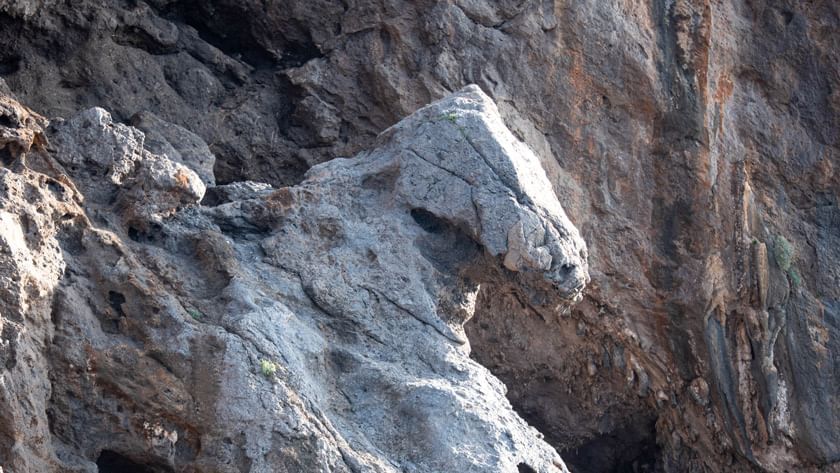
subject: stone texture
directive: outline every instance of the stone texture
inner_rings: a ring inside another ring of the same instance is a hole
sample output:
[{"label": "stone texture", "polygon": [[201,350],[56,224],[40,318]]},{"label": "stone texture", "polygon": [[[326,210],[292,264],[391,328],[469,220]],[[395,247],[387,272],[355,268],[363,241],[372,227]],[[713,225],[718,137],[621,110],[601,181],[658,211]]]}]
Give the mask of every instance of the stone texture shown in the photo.
[{"label": "stone texture", "polygon": [[[360,1],[336,2],[181,1],[177,0],[78,2],[72,10],[51,1],[0,2],[0,73],[17,96],[43,114],[69,116],[96,105],[111,109],[119,122],[145,110],[200,135],[216,158],[215,177],[220,184],[249,180],[281,185],[299,182],[310,165],[367,148],[385,128],[429,102],[474,82],[497,102],[505,123],[536,152],[561,203],[588,243],[591,283],[581,302],[560,318],[530,299],[487,282],[476,297],[477,315],[465,326],[475,357],[510,386],[510,401],[580,472],[627,468],[675,471],[812,471],[836,469],[838,440],[837,318],[840,287],[838,136],[840,107],[837,82],[840,46],[837,2],[717,2],[689,0],[644,2],[451,0],[439,2]],[[540,265],[545,253],[535,250],[509,262]],[[793,254],[789,264],[778,264],[785,240]]]},{"label": "stone texture", "polygon": [[[506,387],[471,358],[462,325],[471,317],[481,283],[500,284],[552,309],[578,299],[588,280],[585,244],[557,201],[534,153],[505,127],[493,102],[475,86],[422,109],[381,134],[372,150],[352,159],[338,159],[313,167],[299,186],[274,189],[244,182],[220,187],[213,205],[196,205],[205,191],[201,180],[190,169],[145,149],[143,132],[114,122],[103,109],[91,109],[49,127],[50,148],[18,153],[14,164],[0,169],[0,218],[3,360],[0,406],[7,414],[0,425],[0,463],[6,471],[373,471],[568,471],[556,451],[517,415],[505,397]],[[44,129],[25,119],[0,133],[43,138]],[[5,98],[13,111],[26,110]]]},{"label": "stone texture", "polygon": [[16,158],[30,151],[33,146],[43,146],[45,142],[43,138],[43,129],[47,123],[45,119],[7,96],[2,96],[0,100],[0,115],[3,121],[3,127],[0,131],[0,146],[3,150],[2,159],[4,164],[8,165]]},{"label": "stone texture", "polygon": [[154,154],[165,156],[175,162],[182,164],[197,173],[206,186],[215,185],[215,178],[213,172],[215,158],[204,141],[199,137],[183,127],[163,121],[152,113],[144,111],[136,114],[131,118],[131,125],[144,133],[145,137],[144,146]]}]

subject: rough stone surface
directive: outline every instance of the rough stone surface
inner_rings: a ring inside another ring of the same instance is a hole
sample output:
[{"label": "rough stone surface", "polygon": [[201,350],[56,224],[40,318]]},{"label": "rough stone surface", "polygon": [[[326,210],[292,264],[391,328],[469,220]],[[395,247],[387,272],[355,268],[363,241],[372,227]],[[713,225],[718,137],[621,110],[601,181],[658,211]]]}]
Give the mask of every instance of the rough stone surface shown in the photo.
[{"label": "rough stone surface", "polygon": [[[0,461],[6,471],[322,471],[375,472],[482,471],[568,471],[556,451],[517,415],[505,397],[506,387],[470,357],[462,325],[472,314],[481,283],[503,285],[552,308],[578,299],[588,279],[585,244],[557,201],[534,153],[505,127],[493,102],[474,86],[419,111],[382,133],[371,150],[353,159],[337,159],[312,168],[299,186],[274,189],[243,183],[221,186],[216,203],[200,206],[204,185],[193,171],[145,149],[143,132],[114,122],[103,109],[91,109],[49,127],[50,149],[18,151],[14,163],[0,169],[0,308],[3,314]],[[12,127],[0,127],[1,136],[43,137],[44,130],[25,116]],[[3,99],[19,116],[26,109]]]},{"label": "rough stone surface", "polygon": [[131,118],[131,125],[144,132],[145,138],[144,147],[157,155],[165,156],[175,162],[185,165],[198,174],[204,184],[208,186],[215,185],[215,178],[213,172],[215,158],[204,141],[199,137],[183,127],[163,121],[152,113],[144,111],[136,114]]},{"label": "rough stone surface", "polygon": [[47,123],[45,119],[18,103],[9,96],[0,96],[0,115],[3,127],[0,131],[0,148],[4,149],[0,157],[5,165],[9,165],[18,157],[30,151],[33,146],[44,146],[43,129]]},{"label": "rough stone surface", "polygon": [[[28,105],[49,116],[68,116],[97,105],[112,111],[119,122],[145,110],[201,136],[216,157],[215,178],[221,184],[247,180],[283,185],[299,182],[310,165],[368,148],[380,132],[428,102],[474,82],[497,102],[505,123],[536,152],[561,203],[588,243],[591,283],[581,302],[561,317],[500,284],[485,283],[476,298],[476,316],[465,326],[474,357],[507,383],[511,402],[579,472],[624,469],[678,471],[831,471],[840,459],[838,329],[840,290],[840,174],[838,168],[840,13],[836,2],[667,0],[650,2],[449,0],[440,2],[375,0],[265,2],[254,0],[199,2],[179,0],[75,2],[73,9],[49,0],[0,1],[0,72],[13,92]],[[257,189],[209,191],[208,202]],[[540,252],[508,259],[540,266]]]}]

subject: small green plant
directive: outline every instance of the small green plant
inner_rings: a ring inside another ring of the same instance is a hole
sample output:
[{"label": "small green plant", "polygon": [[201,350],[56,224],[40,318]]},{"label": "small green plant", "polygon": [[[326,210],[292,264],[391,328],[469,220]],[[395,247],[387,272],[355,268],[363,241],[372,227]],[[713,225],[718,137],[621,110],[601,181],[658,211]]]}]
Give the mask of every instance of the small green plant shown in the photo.
[{"label": "small green plant", "polygon": [[196,309],[188,309],[187,311],[192,318],[197,321],[201,321],[205,316],[202,312]]},{"label": "small green plant", "polygon": [[438,117],[438,119],[444,119],[449,121],[452,123],[456,123],[458,116],[455,112],[448,112]]},{"label": "small green plant", "polygon": [[267,378],[271,378],[277,373],[278,365],[272,361],[263,359],[264,360],[260,360],[260,370],[263,376]]},{"label": "small green plant", "polygon": [[778,235],[774,241],[774,255],[776,263],[781,270],[787,274],[793,288],[799,287],[802,282],[801,276],[796,269],[792,266],[795,259],[795,250],[793,246],[785,237]]},{"label": "small green plant", "polygon": [[774,254],[777,264],[781,270],[787,272],[790,268],[794,258],[795,253],[792,245],[787,239],[780,235],[775,238]]},{"label": "small green plant", "polygon": [[790,268],[789,272],[788,270],[788,275],[794,288],[799,287],[801,284],[801,277],[798,272],[795,268]]}]

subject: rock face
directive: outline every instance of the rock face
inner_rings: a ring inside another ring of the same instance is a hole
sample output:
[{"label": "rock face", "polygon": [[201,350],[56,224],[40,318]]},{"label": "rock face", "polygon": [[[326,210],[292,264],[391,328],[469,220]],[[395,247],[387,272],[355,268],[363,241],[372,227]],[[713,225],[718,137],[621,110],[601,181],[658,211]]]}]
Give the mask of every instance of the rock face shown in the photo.
[{"label": "rock face", "polygon": [[[372,146],[380,132],[427,103],[474,82],[497,103],[505,124],[534,150],[557,196],[588,244],[590,283],[581,302],[559,317],[551,302],[556,294],[522,275],[554,263],[553,231],[546,230],[544,249],[535,246],[527,218],[508,235],[509,250],[493,268],[521,269],[519,279],[492,275],[475,295],[476,316],[464,326],[475,358],[506,383],[512,404],[577,471],[815,471],[836,469],[840,456],[839,352],[840,282],[839,133],[840,12],[836,2],[718,2],[687,0],[645,2],[448,0],[439,2],[214,0],[77,1],[72,9],[51,0],[0,1],[0,75],[23,102],[49,116],[71,116],[98,105],[112,112],[117,123],[132,120],[149,133],[149,149],[189,167],[188,160],[208,154],[167,135],[168,126],[141,125],[143,113],[179,126],[203,140],[214,157],[214,179],[223,186],[209,188],[204,202],[221,210],[228,202],[265,199],[273,191],[252,181],[280,186],[301,182],[307,168],[337,156],[349,156]],[[128,227],[136,238],[155,238],[160,224],[139,218]],[[419,315],[454,341],[464,336],[448,320]],[[177,198],[148,211],[157,212],[196,194],[184,187]],[[261,235],[262,226],[238,217],[233,220]],[[17,135],[12,140],[28,149],[34,141]],[[454,226],[469,229],[467,211]],[[205,290],[212,296],[223,283],[215,282]],[[161,181],[141,195],[160,193]],[[207,174],[193,167],[206,186]],[[452,297],[434,295],[432,304]],[[419,223],[430,216],[417,210]]]},{"label": "rock face", "polygon": [[206,188],[194,170],[145,150],[143,132],[114,122],[106,111],[93,108],[43,130],[44,120],[6,98],[3,117],[14,126],[0,128],[0,136],[17,136],[3,146],[14,158],[1,172],[3,381],[0,402],[6,415],[0,427],[0,464],[10,472],[63,471],[567,471],[557,452],[514,412],[499,381],[470,358],[462,324],[473,315],[477,293],[483,282],[506,286],[539,303],[553,306],[579,298],[588,278],[586,246],[558,203],[534,153],[506,129],[493,102],[475,86],[418,111],[380,135],[373,150],[352,159],[337,159],[310,169],[301,185],[277,189],[233,184],[210,206],[198,206]]}]

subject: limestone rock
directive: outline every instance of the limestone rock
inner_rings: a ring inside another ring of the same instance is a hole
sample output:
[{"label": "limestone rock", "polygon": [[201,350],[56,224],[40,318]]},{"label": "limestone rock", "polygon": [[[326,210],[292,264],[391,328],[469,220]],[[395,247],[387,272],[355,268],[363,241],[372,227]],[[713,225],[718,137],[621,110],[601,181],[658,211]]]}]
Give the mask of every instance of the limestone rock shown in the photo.
[{"label": "limestone rock", "polygon": [[[226,186],[212,206],[196,205],[204,186],[191,170],[145,149],[142,132],[113,122],[103,109],[91,109],[50,128],[54,156],[67,175],[0,169],[4,187],[0,198],[3,298],[3,383],[0,464],[10,471],[115,471],[120,468],[144,468],[150,471],[568,471],[554,449],[511,408],[501,382],[470,358],[462,324],[473,314],[476,295],[482,283],[504,284],[529,298],[535,291],[552,294],[557,305],[578,298],[588,280],[585,244],[557,201],[534,153],[504,126],[494,103],[474,85],[418,111],[382,134],[373,149],[353,159],[337,159],[312,168],[299,186],[272,189],[253,184]],[[511,241],[512,229],[529,229],[523,237]],[[46,183],[71,178],[74,186]]]}]

